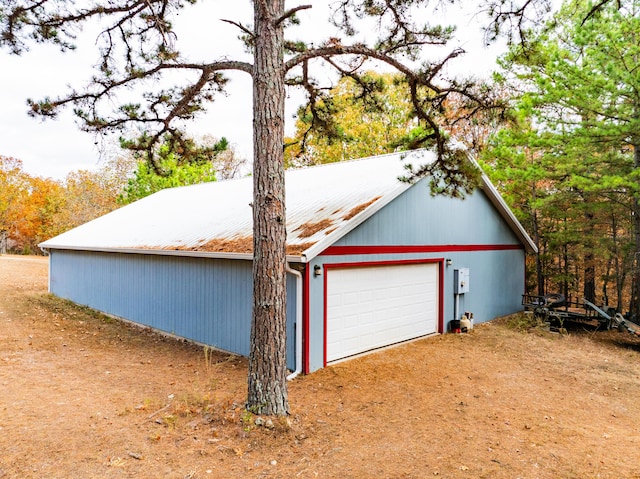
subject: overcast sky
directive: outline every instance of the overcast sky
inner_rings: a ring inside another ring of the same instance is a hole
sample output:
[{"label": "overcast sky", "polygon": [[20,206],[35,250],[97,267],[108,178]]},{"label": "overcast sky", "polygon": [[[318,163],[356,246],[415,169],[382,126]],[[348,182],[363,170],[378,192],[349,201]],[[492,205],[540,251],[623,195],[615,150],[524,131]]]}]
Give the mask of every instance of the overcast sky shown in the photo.
[{"label": "overcast sky", "polygon": [[[68,84],[79,88],[92,72],[91,67],[97,60],[94,35],[84,35],[76,52],[60,54],[55,47],[39,44],[21,56],[12,56],[0,50],[0,155],[16,157],[23,161],[25,170],[32,175],[62,179],[71,171],[81,169],[95,169],[99,164],[102,143],[91,134],[80,131],[70,111],[65,111],[55,121],[28,118],[26,98],[41,99],[47,96],[54,97],[67,91]],[[226,55],[233,58],[243,54],[242,47],[236,39],[238,32],[237,28],[218,20],[222,18],[251,23],[251,2],[216,1],[186,9],[178,21],[178,49],[192,59],[212,61]],[[241,155],[250,158],[252,152],[251,89],[250,77],[242,73],[232,73],[227,97],[218,97],[207,115],[200,118],[189,128],[193,135],[211,134],[216,137],[226,136]],[[469,52],[456,62],[460,72],[488,73],[493,67],[496,49],[485,50],[480,39],[478,26],[475,20],[469,16],[457,18],[461,39],[456,43]],[[317,39],[325,37],[329,27],[326,19],[328,15],[327,2],[314,2],[314,8],[299,13],[305,35],[311,31]],[[292,95],[288,105],[288,131],[292,131],[294,111],[303,97]]]}]

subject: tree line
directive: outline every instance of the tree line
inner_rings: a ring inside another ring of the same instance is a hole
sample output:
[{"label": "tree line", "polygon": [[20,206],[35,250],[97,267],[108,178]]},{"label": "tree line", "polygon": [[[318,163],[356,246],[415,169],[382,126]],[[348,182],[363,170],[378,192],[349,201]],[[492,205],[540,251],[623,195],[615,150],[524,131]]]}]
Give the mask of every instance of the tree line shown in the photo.
[{"label": "tree line", "polygon": [[42,241],[110,211],[118,206],[117,199],[121,189],[124,185],[111,168],[103,168],[101,172],[79,171],[71,173],[62,181],[30,175],[24,171],[22,161],[13,157],[0,156],[0,253],[42,254],[36,245]]},{"label": "tree line", "polygon": [[640,245],[640,66],[640,2],[635,0],[601,3],[599,8],[589,3],[566,1],[550,20],[529,33],[527,44],[515,44],[500,60],[502,69],[497,81],[511,94],[510,121],[490,138],[488,147],[483,153],[484,166],[501,189],[538,246],[539,252],[532,258],[529,270],[531,292],[542,294],[553,290],[576,300],[583,298],[602,304],[607,303],[621,312],[629,312],[636,318],[640,312],[640,269],[638,263]]},{"label": "tree line", "polygon": [[79,170],[70,172],[62,181],[28,174],[24,169],[22,161],[16,158],[0,155],[0,253],[42,254],[37,245],[43,241],[151,194],[162,189],[177,186],[182,186],[231,178],[242,173],[246,161],[238,156],[225,138],[218,140],[208,137],[197,143],[190,139],[179,146],[166,140],[160,147],[155,167],[149,164],[140,154],[129,150],[130,141],[122,141],[122,154],[116,155],[94,170]]}]

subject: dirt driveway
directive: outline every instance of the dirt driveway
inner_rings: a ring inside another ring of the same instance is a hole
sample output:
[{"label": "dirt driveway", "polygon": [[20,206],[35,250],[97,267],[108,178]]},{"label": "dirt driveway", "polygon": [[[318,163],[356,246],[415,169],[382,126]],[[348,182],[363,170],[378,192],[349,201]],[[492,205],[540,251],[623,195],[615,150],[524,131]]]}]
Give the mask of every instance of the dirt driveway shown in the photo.
[{"label": "dirt driveway", "polygon": [[246,388],[246,360],[210,351],[134,328],[46,295],[47,263],[41,259],[0,256],[0,478],[432,478],[640,478],[640,341],[625,332],[593,332],[580,326],[565,336],[515,329],[513,320],[482,325],[467,335],[446,335],[418,341],[330,367],[290,382],[291,417],[260,426],[242,409]]}]

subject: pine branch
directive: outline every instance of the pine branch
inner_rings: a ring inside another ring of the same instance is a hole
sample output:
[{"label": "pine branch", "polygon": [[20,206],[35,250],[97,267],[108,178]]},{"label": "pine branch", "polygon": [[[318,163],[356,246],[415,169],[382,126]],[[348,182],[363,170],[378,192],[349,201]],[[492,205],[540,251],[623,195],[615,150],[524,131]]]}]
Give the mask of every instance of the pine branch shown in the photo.
[{"label": "pine branch", "polygon": [[222,22],[225,22],[235,26],[244,32],[251,38],[255,38],[255,33],[246,27],[239,23],[231,20],[225,19],[221,19]]},{"label": "pine branch", "polygon": [[281,17],[276,20],[275,25],[278,25],[285,21],[289,18],[293,16],[299,11],[312,8],[312,5],[301,5],[299,6],[291,9],[285,12]]}]

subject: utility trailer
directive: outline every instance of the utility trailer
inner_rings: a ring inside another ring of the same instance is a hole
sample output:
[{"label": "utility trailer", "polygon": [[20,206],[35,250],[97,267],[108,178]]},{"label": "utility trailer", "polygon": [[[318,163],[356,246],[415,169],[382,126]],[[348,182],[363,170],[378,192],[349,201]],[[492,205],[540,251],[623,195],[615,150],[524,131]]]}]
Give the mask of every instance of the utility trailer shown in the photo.
[{"label": "utility trailer", "polygon": [[530,311],[537,317],[548,323],[553,327],[563,328],[565,321],[580,322],[590,322],[597,321],[600,329],[610,329],[616,326],[621,332],[625,330],[632,334],[640,335],[640,326],[626,319],[613,308],[606,306],[600,307],[585,299],[581,303],[569,301],[561,294],[557,293],[542,296],[526,294],[522,296],[522,303],[526,311]]}]

